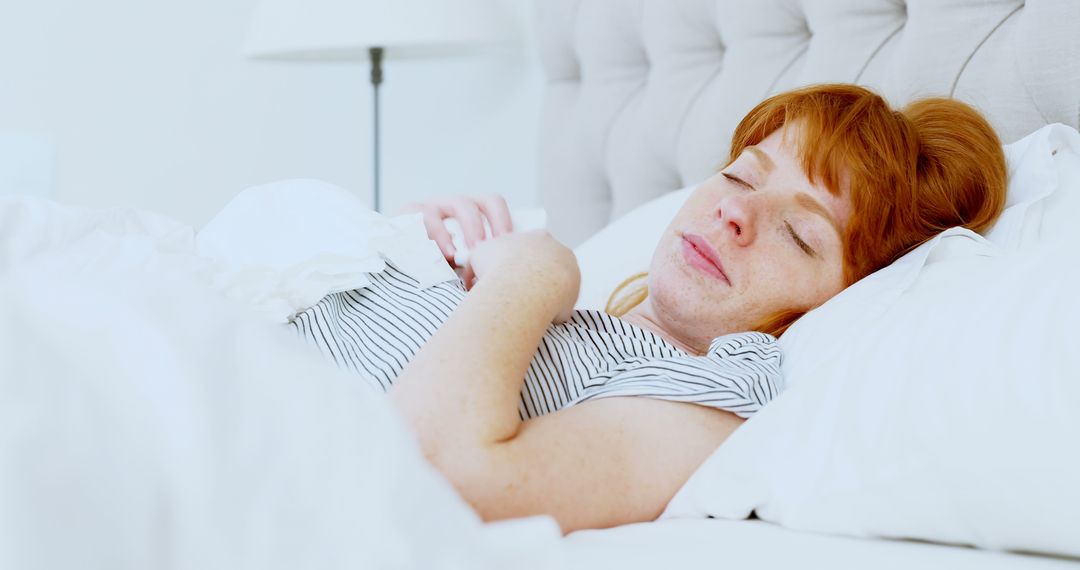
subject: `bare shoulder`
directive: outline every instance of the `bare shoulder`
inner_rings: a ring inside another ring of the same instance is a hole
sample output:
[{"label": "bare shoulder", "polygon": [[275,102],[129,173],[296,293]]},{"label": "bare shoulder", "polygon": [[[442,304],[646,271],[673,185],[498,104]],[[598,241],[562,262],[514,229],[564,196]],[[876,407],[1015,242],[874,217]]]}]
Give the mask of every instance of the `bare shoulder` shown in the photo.
[{"label": "bare shoulder", "polygon": [[698,466],[744,421],[732,413],[696,405],[638,397],[624,397],[593,400],[525,422],[515,438],[501,444],[486,466],[477,466],[479,479],[461,491],[486,520],[541,514],[553,515],[565,531],[587,528],[598,528],[655,519]]}]

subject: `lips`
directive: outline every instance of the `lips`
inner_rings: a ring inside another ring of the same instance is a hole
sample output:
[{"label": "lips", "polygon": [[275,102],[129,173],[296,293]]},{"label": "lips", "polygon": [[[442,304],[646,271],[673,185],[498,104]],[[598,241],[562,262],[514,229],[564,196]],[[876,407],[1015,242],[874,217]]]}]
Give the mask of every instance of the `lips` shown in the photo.
[{"label": "lips", "polygon": [[729,278],[724,270],[717,251],[701,236],[694,234],[686,233],[682,235],[683,253],[684,257],[689,264],[709,276],[731,285]]}]

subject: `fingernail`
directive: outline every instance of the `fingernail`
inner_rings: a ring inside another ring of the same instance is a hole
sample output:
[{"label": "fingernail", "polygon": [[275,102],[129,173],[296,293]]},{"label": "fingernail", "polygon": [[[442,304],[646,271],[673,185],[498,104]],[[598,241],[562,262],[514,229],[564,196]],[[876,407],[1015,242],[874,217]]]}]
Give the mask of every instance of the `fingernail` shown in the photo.
[{"label": "fingernail", "polygon": [[469,251],[462,251],[460,252],[455,252],[453,257],[455,265],[462,267],[464,267],[468,264],[469,258]]}]

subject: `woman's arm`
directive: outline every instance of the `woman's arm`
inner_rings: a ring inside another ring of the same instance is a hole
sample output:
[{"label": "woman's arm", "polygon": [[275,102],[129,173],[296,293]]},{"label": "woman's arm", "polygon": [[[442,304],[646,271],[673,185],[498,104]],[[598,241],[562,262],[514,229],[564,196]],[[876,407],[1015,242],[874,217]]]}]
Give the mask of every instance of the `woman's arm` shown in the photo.
[{"label": "woman's arm", "polygon": [[580,279],[573,253],[542,231],[509,235],[480,244],[473,257],[480,280],[439,329],[403,370],[390,390],[390,397],[412,426],[427,457],[438,466],[450,468],[455,461],[471,465],[468,455],[485,451],[488,447],[513,438],[521,425],[517,405],[526,370],[548,326],[562,314],[567,314],[576,299]]},{"label": "woman's arm", "polygon": [[614,398],[592,401],[522,423],[518,414],[518,400],[526,370],[548,325],[556,315],[567,314],[576,297],[578,275],[572,254],[542,234],[516,234],[483,244],[475,253],[481,280],[438,332],[429,340],[394,384],[390,397],[414,429],[426,456],[486,520],[541,514],[554,515],[565,532],[654,519],[694,470],[741,422],[735,415],[694,405],[639,398]]},{"label": "woman's arm", "polygon": [[744,421],[735,414],[691,404],[636,397],[621,397],[590,401],[524,422],[517,436],[483,454],[484,462],[447,476],[486,521],[541,514],[553,515],[564,532],[655,520],[666,507],[671,498],[708,456]]}]

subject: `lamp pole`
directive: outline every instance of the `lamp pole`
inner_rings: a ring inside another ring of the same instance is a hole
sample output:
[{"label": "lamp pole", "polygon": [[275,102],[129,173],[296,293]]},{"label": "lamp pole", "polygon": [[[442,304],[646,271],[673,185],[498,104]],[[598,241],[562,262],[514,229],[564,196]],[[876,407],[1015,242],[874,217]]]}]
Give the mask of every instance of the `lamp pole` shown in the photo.
[{"label": "lamp pole", "polygon": [[380,150],[380,120],[379,87],[383,81],[382,62],[384,51],[384,47],[370,47],[369,52],[371,64],[371,74],[370,78],[373,89],[373,209],[377,212],[381,211]]}]

